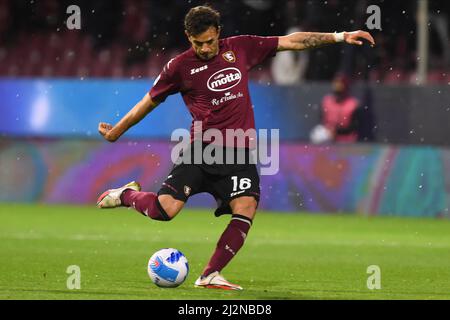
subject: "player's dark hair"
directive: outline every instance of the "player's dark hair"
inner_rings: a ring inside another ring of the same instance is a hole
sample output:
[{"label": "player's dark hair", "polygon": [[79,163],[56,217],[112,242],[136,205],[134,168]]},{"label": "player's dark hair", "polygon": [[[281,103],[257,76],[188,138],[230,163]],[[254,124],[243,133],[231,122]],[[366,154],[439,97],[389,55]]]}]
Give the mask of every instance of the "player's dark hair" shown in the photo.
[{"label": "player's dark hair", "polygon": [[220,23],[220,13],[212,8],[206,5],[204,6],[199,6],[191,8],[185,17],[184,21],[184,25],[185,29],[189,35],[196,36],[204,32],[211,27],[216,27],[214,28],[219,29]]}]

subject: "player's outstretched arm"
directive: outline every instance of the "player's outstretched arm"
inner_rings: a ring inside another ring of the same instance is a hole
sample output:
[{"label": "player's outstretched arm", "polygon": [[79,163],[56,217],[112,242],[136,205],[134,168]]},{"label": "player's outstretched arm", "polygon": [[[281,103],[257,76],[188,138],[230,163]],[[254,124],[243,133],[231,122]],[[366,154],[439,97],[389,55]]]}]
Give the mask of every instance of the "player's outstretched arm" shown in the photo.
[{"label": "player's outstretched arm", "polygon": [[292,50],[302,50],[319,47],[324,45],[342,42],[354,45],[362,45],[364,40],[368,41],[373,46],[376,44],[372,36],[366,31],[359,30],[351,32],[331,33],[300,32],[290,34],[285,36],[279,37],[279,41],[277,51]]},{"label": "player's outstretched arm", "polygon": [[158,105],[158,104],[151,99],[150,94],[147,93],[118,123],[114,126],[104,122],[99,123],[98,128],[99,133],[107,140],[111,142],[115,141],[124,133],[130,128],[136,124],[140,121]]}]

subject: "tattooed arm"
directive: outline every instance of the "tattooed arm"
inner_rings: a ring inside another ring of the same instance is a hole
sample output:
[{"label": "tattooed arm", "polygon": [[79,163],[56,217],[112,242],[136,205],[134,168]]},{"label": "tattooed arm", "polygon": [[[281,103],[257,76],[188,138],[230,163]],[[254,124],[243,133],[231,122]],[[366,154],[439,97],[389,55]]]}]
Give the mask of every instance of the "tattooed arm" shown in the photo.
[{"label": "tattooed arm", "polygon": [[360,40],[366,39],[373,47],[375,44],[373,37],[367,32],[359,30],[352,32],[330,33],[300,32],[292,33],[292,34],[280,37],[279,36],[278,51],[291,50],[302,50],[319,47],[325,45],[340,42],[345,42],[349,44],[361,45],[364,43]]}]

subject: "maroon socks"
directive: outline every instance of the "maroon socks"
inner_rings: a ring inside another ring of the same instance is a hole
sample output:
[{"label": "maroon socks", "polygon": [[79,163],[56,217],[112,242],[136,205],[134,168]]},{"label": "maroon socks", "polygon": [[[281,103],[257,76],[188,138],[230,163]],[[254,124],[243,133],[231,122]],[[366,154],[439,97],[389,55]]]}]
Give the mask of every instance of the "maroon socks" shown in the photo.
[{"label": "maroon socks", "polygon": [[170,218],[161,206],[158,200],[158,194],[151,192],[141,192],[128,189],[122,193],[121,197],[121,201],[123,205],[128,207],[132,207],[144,215],[149,217],[155,220],[166,221],[170,220]]},{"label": "maroon socks", "polygon": [[230,222],[218,242],[215,250],[207,266],[201,275],[206,276],[213,272],[218,271],[220,272],[230,261],[236,254],[243,245],[248,232],[252,223],[251,219],[241,215],[233,214]]},{"label": "maroon socks", "polygon": [[[220,272],[231,260],[237,253],[243,245],[248,232],[252,224],[252,220],[242,215],[237,214],[233,214],[230,222],[218,241],[216,248],[207,266],[201,275],[206,276],[213,272],[218,271]],[[161,206],[158,200],[158,194],[151,192],[140,192],[129,189],[122,192],[121,199],[123,206],[132,207],[144,215],[149,217],[155,220],[166,221],[170,220],[170,218]]]}]

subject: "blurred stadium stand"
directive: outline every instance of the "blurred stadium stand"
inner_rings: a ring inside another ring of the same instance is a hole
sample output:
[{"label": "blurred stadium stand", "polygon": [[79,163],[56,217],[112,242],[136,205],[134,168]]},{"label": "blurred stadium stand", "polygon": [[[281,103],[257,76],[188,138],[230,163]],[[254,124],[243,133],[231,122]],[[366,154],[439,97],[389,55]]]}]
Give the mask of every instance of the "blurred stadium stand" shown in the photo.
[{"label": "blurred stadium stand", "polygon": [[[156,77],[163,64],[173,56],[189,47],[183,32],[183,16],[192,5],[203,4],[203,1],[147,1],[143,0],[75,1],[42,0],[36,1],[12,0],[1,0],[0,5],[0,76],[15,77],[85,77],[139,78]],[[378,45],[373,51],[358,47],[357,55],[342,47],[334,46],[310,51],[305,79],[310,81],[331,80],[338,70],[346,67],[358,79],[391,84],[414,83],[416,76],[416,1],[368,1],[362,0],[294,1],[249,0],[237,1],[226,0],[209,2],[222,12],[223,37],[239,34],[282,35],[290,28],[297,26],[306,31],[332,32],[338,30],[350,30],[363,28],[367,16],[364,8],[371,4],[377,4],[381,7],[383,32],[373,31]],[[443,0],[432,0],[430,4],[430,18],[433,22],[430,32],[430,68],[428,79],[430,83],[450,83],[449,49],[449,5]],[[66,8],[73,4],[79,5],[82,11],[82,30],[68,30],[65,25],[67,17]],[[252,73],[253,79],[262,82],[273,81],[270,65],[266,64]]]},{"label": "blurred stadium stand", "polygon": [[[278,211],[349,212],[378,215],[450,217],[450,129],[449,14],[449,0],[429,0],[429,56],[428,85],[417,86],[418,53],[417,0],[329,0],[325,1],[311,0],[210,0],[211,4],[222,13],[222,38],[239,34],[282,35],[292,28],[321,32],[366,29],[366,8],[371,4],[380,5],[382,31],[372,30],[377,43],[376,48],[339,45],[309,50],[287,58],[295,62],[301,75],[287,85],[274,81],[271,61],[251,72],[250,86],[258,128],[280,129],[280,172],[262,179],[261,209]],[[0,202],[32,202],[92,204],[103,190],[136,179],[147,190],[157,190],[171,166],[169,137],[175,128],[188,128],[191,118],[179,95],[171,96],[138,126],[133,127],[119,143],[105,143],[97,133],[98,121],[114,123],[150,88],[152,81],[170,58],[190,47],[183,31],[183,18],[188,9],[205,1],[95,0],[0,0]],[[341,71],[357,80],[352,88],[364,107],[365,129],[361,136],[364,143],[316,146],[309,144],[309,131],[319,122],[319,101],[330,90],[329,81]],[[68,30],[66,8],[77,4],[81,9],[81,30]],[[192,200],[189,205],[201,207],[213,205],[212,198],[199,197]]]}]

